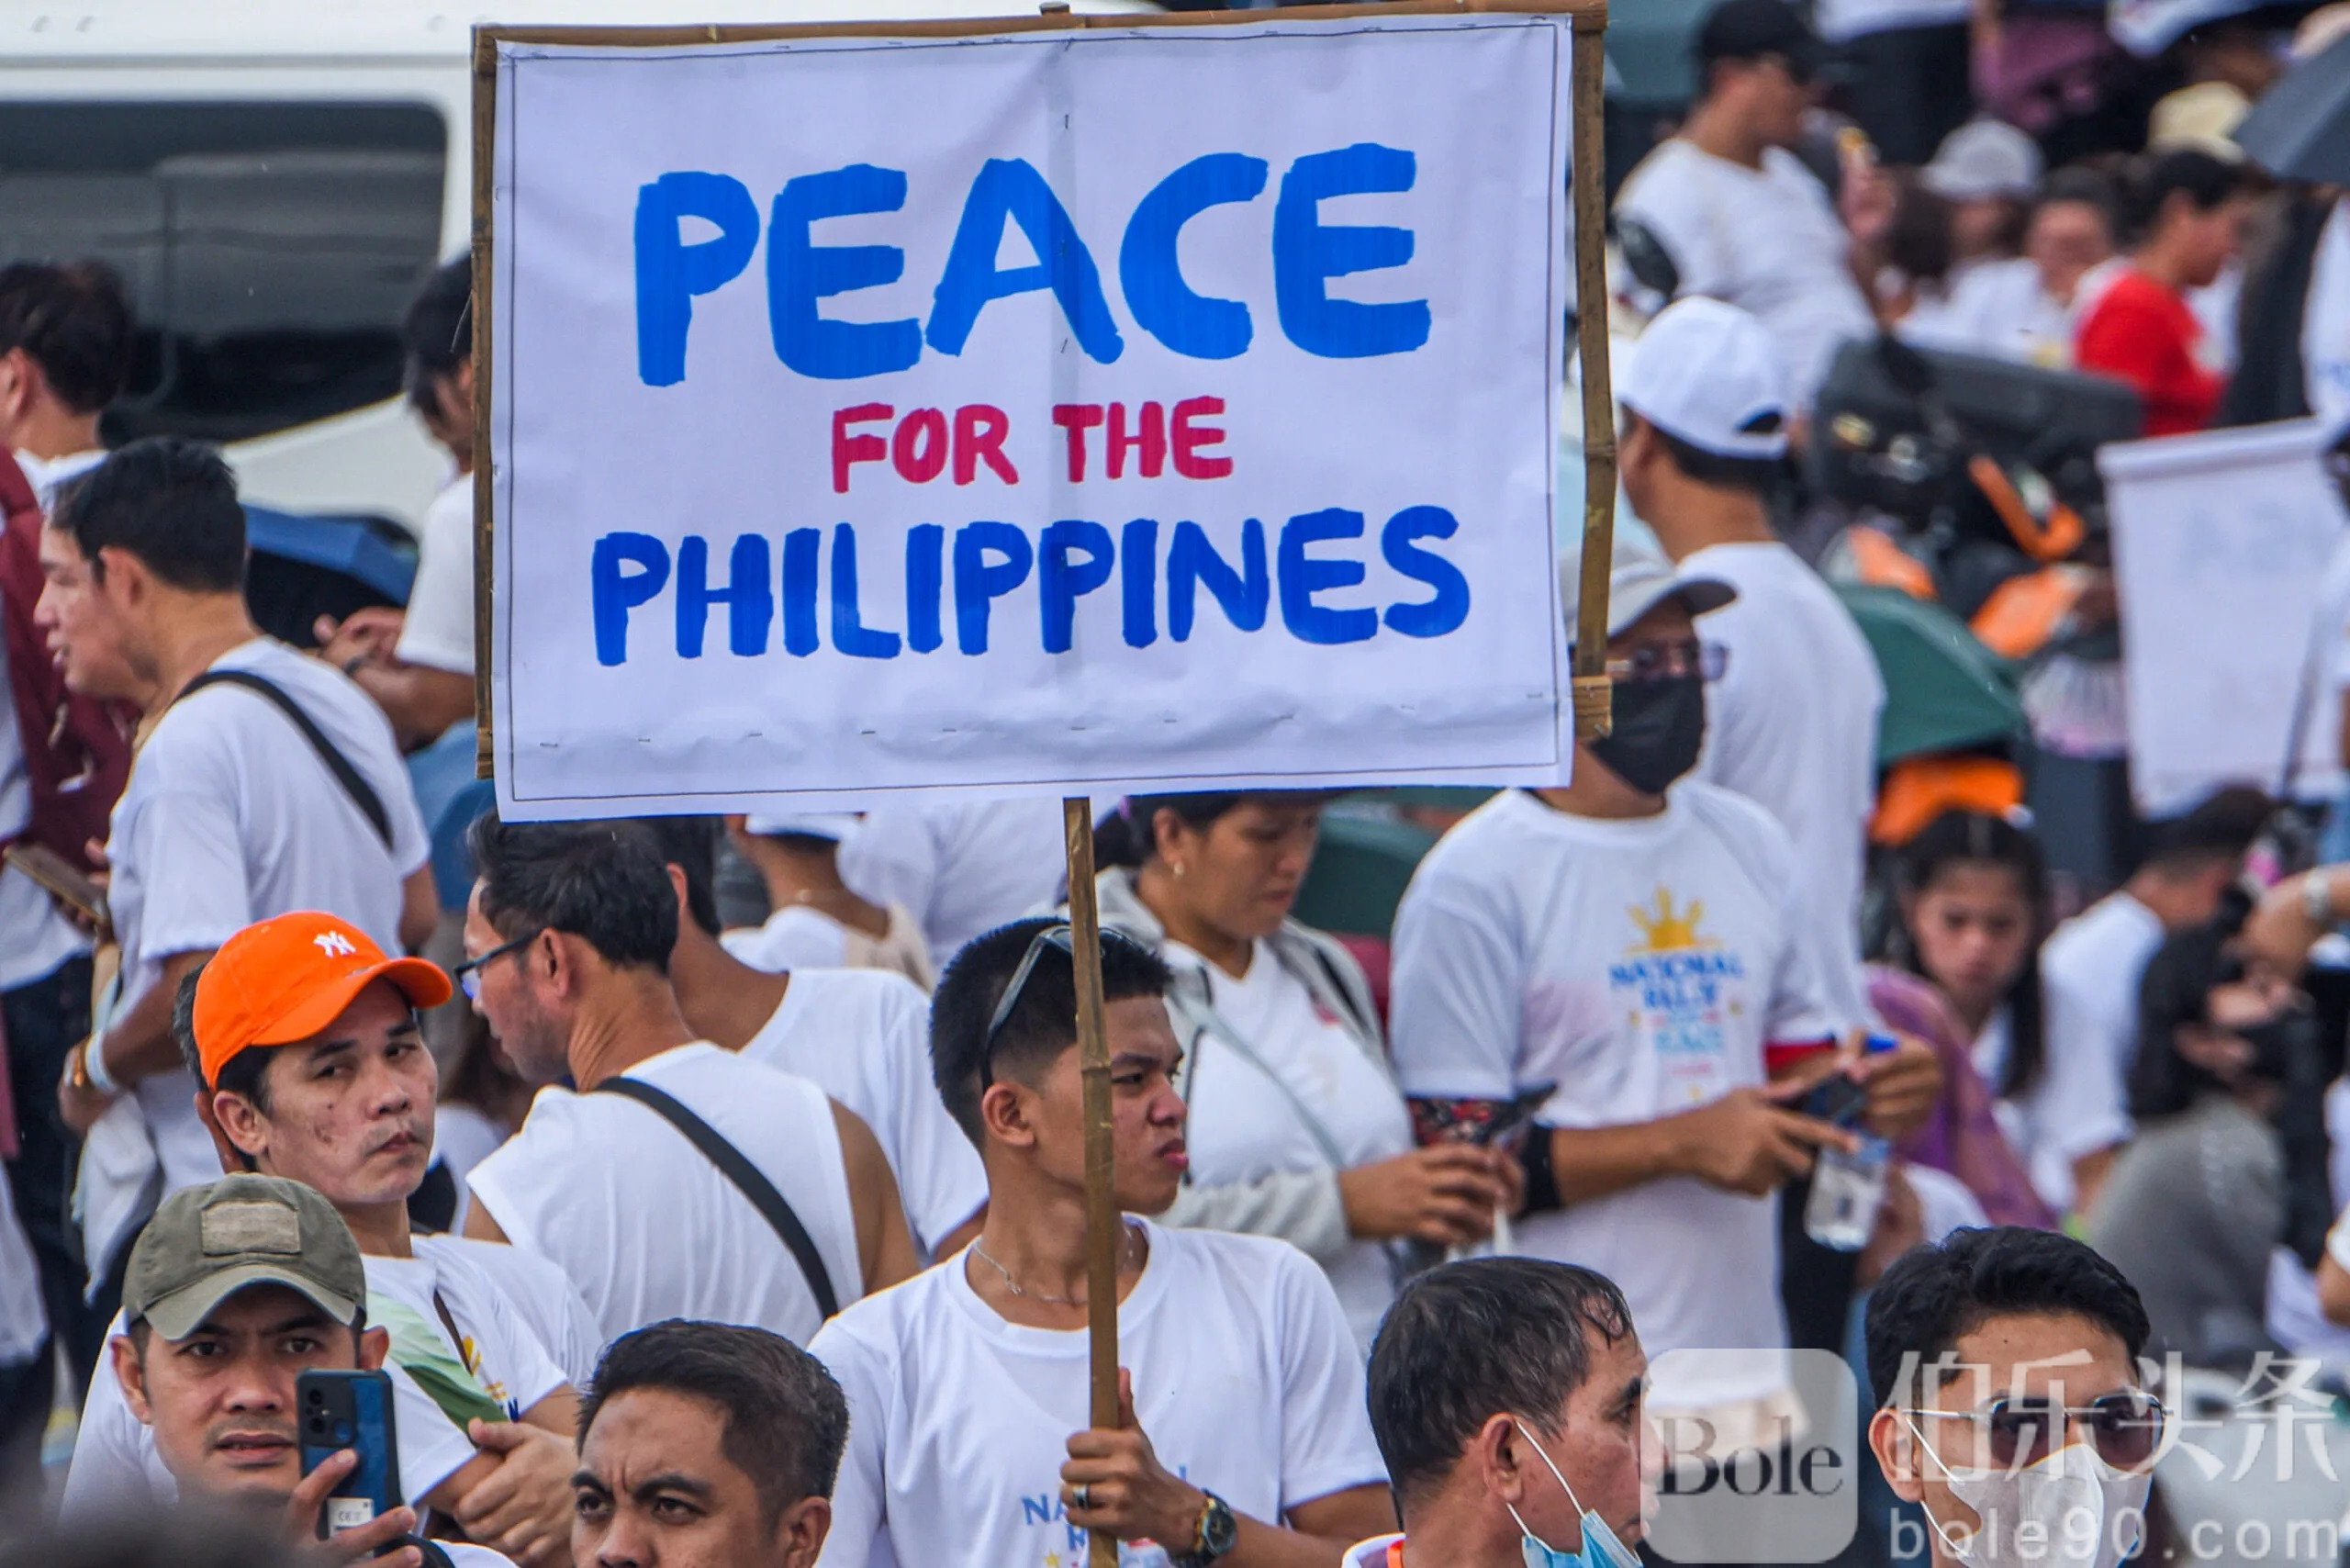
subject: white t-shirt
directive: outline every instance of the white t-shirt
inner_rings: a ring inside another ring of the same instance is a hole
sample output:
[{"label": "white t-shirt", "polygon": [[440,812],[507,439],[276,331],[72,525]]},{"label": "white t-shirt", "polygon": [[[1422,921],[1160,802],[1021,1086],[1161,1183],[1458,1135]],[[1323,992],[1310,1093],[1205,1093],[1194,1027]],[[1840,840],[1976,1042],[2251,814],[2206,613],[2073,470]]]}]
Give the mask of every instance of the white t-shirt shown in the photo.
[{"label": "white t-shirt", "polygon": [[1873,653],[1852,615],[1822,578],[1785,545],[1771,543],[1718,544],[1693,552],[1678,565],[1683,574],[1719,578],[1737,588],[1739,599],[1699,621],[1698,634],[1729,649],[1724,677],[1707,689],[1707,740],[1695,776],[1734,791],[1762,806],[1785,831],[1796,852],[1793,870],[1803,906],[1843,959],[1825,975],[1839,1024],[1847,1030],[1870,1020],[1860,979],[1858,928],[1867,823],[1874,809],[1877,727],[1886,694]]},{"label": "white t-shirt", "polygon": [[859,896],[885,908],[901,903],[922,922],[934,968],[941,970],[963,945],[988,930],[1058,902],[1067,873],[1062,810],[1057,800],[1021,798],[954,803],[905,805],[872,812],[840,846],[837,863],[843,879]]},{"label": "white t-shirt", "polygon": [[450,1234],[461,1233],[471,1200],[465,1178],[476,1164],[506,1141],[509,1133],[480,1110],[469,1104],[444,1103],[436,1107],[432,1163],[445,1167],[455,1186],[456,1203],[449,1226]]},{"label": "white t-shirt", "polygon": [[[50,896],[27,875],[12,867],[0,867],[0,991],[12,990],[44,978],[70,958],[89,950],[89,941],[63,915]],[[4,645],[0,647],[0,845],[25,832],[31,820],[32,792]]]},{"label": "white t-shirt", "polygon": [[1663,141],[1632,171],[1616,202],[1617,217],[1637,219],[1660,241],[1679,272],[1679,294],[1709,296],[1744,308],[1758,318],[1776,343],[1796,408],[1808,410],[1838,348],[1847,340],[1873,336],[1875,319],[1847,264],[1849,238],[1821,183],[1789,151],[1767,149],[1757,170],[1713,155],[1679,138]]},{"label": "white t-shirt", "polygon": [[2027,1153],[2035,1189],[2060,1214],[2070,1207],[2074,1195],[2072,1162],[2088,1153],[2126,1141],[2134,1130],[2128,1111],[2127,1078],[2137,1051],[2139,1021],[2138,991],[2144,967],[2164,940],[2164,929],[2153,912],[2125,891],[2116,891],[2059,926],[2041,949],[2047,1111],[2035,1118],[2036,1144]]},{"label": "white t-shirt", "polygon": [[[370,1327],[389,1329],[394,1346],[386,1369],[392,1380],[402,1494],[407,1501],[417,1502],[469,1461],[476,1451],[467,1435],[402,1368],[419,1347],[442,1359],[455,1355],[434,1303],[435,1294],[465,1338],[463,1361],[484,1394],[518,1416],[565,1383],[565,1376],[487,1273],[473,1264],[465,1250],[441,1238],[417,1237],[412,1259],[366,1258]],[[131,1412],[104,1356],[89,1390],[61,1506],[66,1519],[104,1518],[117,1508],[175,1497],[176,1485],[157,1454],[151,1430]],[[128,1331],[118,1313],[108,1333],[109,1339]]]},{"label": "white t-shirt", "polygon": [[899,973],[926,991],[934,984],[927,939],[912,915],[901,904],[888,907],[886,934],[876,939],[807,904],[789,904],[773,912],[762,924],[723,931],[720,944],[738,961],[769,973],[786,973],[806,969],[868,969]]},{"label": "white t-shirt", "polygon": [[[258,638],[223,654],[210,668],[252,671],[285,690],[371,785],[390,820],[390,848],[285,714],[258,692],[229,686],[209,687],[180,700],[158,722],[140,748],[111,819],[109,904],[121,946],[121,998],[129,1005],[160,980],[166,958],[217,946],[252,922],[297,910],[327,910],[358,925],[387,951],[398,952],[405,878],[426,863],[430,847],[409,779],[384,712],[341,672],[267,638]],[[165,1193],[219,1178],[218,1154],[194,1111],[194,1077],[178,1070],[141,1079],[134,1092],[160,1159]],[[114,1237],[92,1237],[92,1257],[111,1257]],[[108,1204],[93,1195],[93,1213]]]},{"label": "white t-shirt", "polygon": [[547,1259],[507,1244],[452,1235],[414,1238],[414,1245],[437,1256],[454,1255],[471,1263],[501,1294],[513,1315],[525,1327],[576,1389],[587,1389],[604,1345],[598,1327],[579,1292],[560,1268]]},{"label": "white t-shirt", "polygon": [[898,1182],[911,1232],[922,1247],[932,1249],[984,1205],[988,1193],[985,1171],[975,1148],[946,1110],[933,1081],[928,1044],[929,1003],[920,991],[899,975],[875,970],[794,970],[781,1004],[741,1054],[746,1058],[807,1080],[865,1121],[875,1134]]},{"label": "white t-shirt", "polygon": [[1925,346],[1998,357],[2054,370],[2071,366],[2076,327],[2075,308],[2052,297],[2043,287],[2039,267],[2027,258],[2010,258],[1973,263],[1954,272],[1948,297],[1929,306],[1922,305],[1898,325],[1899,336]]},{"label": "white t-shirt", "polygon": [[[1262,942],[1255,944],[1247,974],[1237,980],[1191,949],[1170,940],[1160,954],[1170,966],[1205,971],[1213,1007],[1253,1053],[1255,1062],[1212,1030],[1197,1039],[1183,1070],[1192,1182],[1204,1187],[1254,1181],[1276,1172],[1330,1169],[1331,1159],[1298,1109],[1310,1112],[1338,1155],[1340,1170],[1390,1159],[1415,1147],[1409,1114],[1393,1081],[1367,1056],[1340,1019],[1322,1009],[1304,982],[1282,966]],[[1357,1239],[1325,1268],[1364,1355],[1397,1291],[1390,1253],[1378,1242]],[[1266,1081],[1270,1070],[1289,1093]]]},{"label": "white t-shirt", "polygon": [[[577,1284],[605,1341],[654,1322],[678,1317],[762,1327],[804,1344],[822,1321],[817,1303],[791,1253],[747,1197],[665,1117],[622,1095],[541,1090],[520,1131],[470,1173],[473,1193],[513,1245],[548,1257]],[[702,1041],[650,1057],[623,1074],[666,1092],[725,1137],[787,1198],[815,1244],[839,1302],[861,1294],[863,1273],[839,1137],[830,1101],[817,1085]]]},{"label": "white t-shirt", "polygon": [[475,673],[475,571],[474,480],[468,474],[454,477],[430,503],[420,533],[419,563],[394,655],[402,662],[469,677]]},{"label": "white t-shirt", "polygon": [[[1088,1335],[1012,1325],[979,1298],[961,1254],[845,1312],[810,1347],[842,1384],[851,1424],[820,1568],[863,1568],[867,1565],[1081,1563],[1089,1538],[1068,1523],[1058,1495],[1068,1438],[1088,1425]],[[1386,1478],[1366,1415],[1363,1368],[1331,1289],[1304,1253],[1278,1239],[1166,1228],[1137,1221],[1149,1243],[1148,1261],[1119,1311],[1121,1364],[1131,1369],[1138,1419],[1162,1464],[1256,1519],[1278,1523],[1295,1506]],[[1125,1568],[1165,1568],[1163,1548],[1130,1548],[1120,1554]]]},{"label": "white t-shirt", "polygon": [[[1536,1118],[1544,1126],[1583,1128],[1643,1123],[1716,1102],[1733,1089],[1764,1083],[1766,1043],[1818,1039],[1838,1026],[1818,978],[1821,959],[1798,907],[1793,853],[1782,830],[1752,801],[1694,780],[1673,787],[1660,815],[1621,822],[1570,816],[1517,790],[1502,792],[1457,825],[1419,866],[1396,918],[1391,1032],[1397,1072],[1409,1096],[1505,1099],[1545,1083],[1557,1088]],[[1659,1406],[1695,1409],[1765,1396],[1785,1386],[1776,1198],[1734,1194],[1691,1178],[1673,1176],[1519,1221],[1515,1231],[1519,1251],[1595,1268],[1624,1289],[1650,1354],[1683,1348],[1756,1350],[1740,1373],[1696,1383],[1662,1372],[1652,1396]]]}]

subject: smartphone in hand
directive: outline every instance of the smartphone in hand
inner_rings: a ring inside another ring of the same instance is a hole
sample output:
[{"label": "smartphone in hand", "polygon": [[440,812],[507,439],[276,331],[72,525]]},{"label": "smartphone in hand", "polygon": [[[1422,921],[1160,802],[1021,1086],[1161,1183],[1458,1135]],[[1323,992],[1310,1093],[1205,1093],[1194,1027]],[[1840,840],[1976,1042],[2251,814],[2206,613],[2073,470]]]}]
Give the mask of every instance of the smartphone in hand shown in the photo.
[{"label": "smartphone in hand", "polygon": [[388,1376],[381,1371],[307,1371],[297,1374],[297,1395],[301,1471],[306,1476],[330,1456],[348,1449],[357,1453],[358,1463],[323,1504],[317,1531],[320,1540],[365,1524],[403,1505],[398,1475],[392,1387]]}]

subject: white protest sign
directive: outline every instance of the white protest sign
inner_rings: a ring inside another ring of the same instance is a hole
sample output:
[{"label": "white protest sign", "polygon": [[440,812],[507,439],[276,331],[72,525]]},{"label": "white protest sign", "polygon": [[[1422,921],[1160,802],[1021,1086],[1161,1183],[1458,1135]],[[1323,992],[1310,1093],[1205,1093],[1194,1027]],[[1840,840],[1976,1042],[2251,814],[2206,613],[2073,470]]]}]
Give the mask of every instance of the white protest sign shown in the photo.
[{"label": "white protest sign", "polygon": [[2317,461],[2324,435],[2317,420],[2303,420],[2106,446],[2098,456],[2109,490],[2116,579],[2121,610],[2132,789],[2141,810],[2154,816],[2189,807],[2215,788],[2234,783],[2276,789],[2283,774],[2297,700],[2308,700],[2295,794],[2329,792],[2340,775],[2335,704],[2319,699],[2330,689],[2335,649],[2319,623],[2328,566],[2344,536],[2343,512]]},{"label": "white protest sign", "polygon": [[989,794],[1415,781],[1557,782],[1572,753],[1550,525],[1562,344],[1568,24],[1562,16],[1474,15],[928,37],[816,38],[669,48],[498,41],[493,170],[494,751],[500,810],[551,818],[964,790]]}]

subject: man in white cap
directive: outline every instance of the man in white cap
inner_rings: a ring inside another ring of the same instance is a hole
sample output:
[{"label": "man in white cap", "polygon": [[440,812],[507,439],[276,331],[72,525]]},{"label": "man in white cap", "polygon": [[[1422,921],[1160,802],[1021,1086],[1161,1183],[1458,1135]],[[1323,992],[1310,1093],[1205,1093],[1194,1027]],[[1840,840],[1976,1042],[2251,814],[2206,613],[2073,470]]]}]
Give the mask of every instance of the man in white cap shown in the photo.
[{"label": "man in white cap", "polygon": [[1624,414],[1619,462],[1626,496],[1684,574],[1729,586],[1737,600],[1707,622],[1707,632],[1729,655],[1725,674],[1710,695],[1707,743],[1695,773],[1762,806],[1794,843],[1793,876],[1802,914],[1833,946],[1824,980],[1830,1024],[1846,1033],[1869,1019],[1860,985],[1857,931],[1867,823],[1874,808],[1877,720],[1886,694],[1871,651],[1852,618],[1825,583],[1773,533],[1764,498],[1785,457],[1790,410],[1770,338],[1750,314],[1713,299],[1683,299],[1661,313],[1631,348],[1617,382]]},{"label": "man in white cap", "polygon": [[[1619,1283],[1655,1361],[1651,1412],[1706,1419],[1726,1450],[1753,1445],[1788,1411],[1787,1326],[1779,1303],[1778,1186],[1808,1170],[1820,1146],[1851,1147],[1852,1134],[1791,1108],[1805,1075],[1780,1081],[1774,1064],[1797,1056],[1846,1067],[1866,1089],[1872,1126],[1913,1114],[1914,1081],[1831,1045],[1841,1024],[1821,977],[1823,953],[1798,902],[1795,854],[1784,832],[1754,803],[1689,775],[1707,731],[1708,685],[1724,675],[1725,648],[1700,636],[1736,598],[1730,584],[1707,573],[1675,569],[1648,546],[1619,538],[1610,580],[1608,673],[1614,684],[1614,733],[1578,745],[1568,788],[1503,791],[1455,827],[1421,864],[1398,911],[1394,947],[1392,1040],[1399,1080],[1416,1101],[1505,1103],[1548,1090],[1524,1152],[1529,1200],[1515,1238],[1519,1252],[1595,1269]],[[1729,1353],[1701,1362],[1663,1353],[1701,1349]]]}]

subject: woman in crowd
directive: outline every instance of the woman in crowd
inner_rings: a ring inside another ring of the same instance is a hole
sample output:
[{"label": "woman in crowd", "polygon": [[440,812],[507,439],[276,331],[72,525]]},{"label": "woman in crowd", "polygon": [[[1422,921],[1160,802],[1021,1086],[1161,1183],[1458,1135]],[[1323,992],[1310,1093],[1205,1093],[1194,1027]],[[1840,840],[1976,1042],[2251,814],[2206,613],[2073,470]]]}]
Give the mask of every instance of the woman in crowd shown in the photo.
[{"label": "woman in crowd", "polygon": [[1457,1143],[1415,1149],[1411,1117],[1388,1066],[1380,1022],[1360,968],[1336,940],[1289,917],[1315,844],[1324,796],[1309,793],[1163,795],[1129,801],[1096,832],[1101,921],[1157,950],[1177,972],[1168,1004],[1185,1054],[1177,1084],[1188,1105],[1189,1173],[1167,1223],[1284,1237],[1315,1259],[1332,1279],[1364,1352],[1397,1288],[1397,1264],[1389,1244],[1410,1239],[1453,1247],[1489,1236],[1496,1211],[1516,1208],[1521,1190],[1514,1159]]},{"label": "woman in crowd", "polygon": [[2277,967],[2251,955],[2237,935],[2245,906],[2233,900],[2219,919],[2170,936],[2149,962],[2141,987],[2141,1044],[2131,1079],[2131,1104],[2139,1135],[2118,1159],[2092,1217],[2089,1239],[2133,1282],[2145,1302],[2158,1348],[2180,1352],[2191,1365],[2239,1366],[2272,1346],[2265,1326],[2271,1251],[2287,1234],[2287,1151],[2276,1121],[2311,1046],[2312,1024],[2307,1002]]},{"label": "woman in crowd", "polygon": [[2125,216],[2133,246],[2128,265],[2099,290],[2079,317],[2075,356],[2079,368],[2116,376],[2137,387],[2144,402],[2146,436],[2198,431],[2209,426],[2227,381],[2213,346],[2197,318],[2188,294],[2213,284],[2235,255],[2254,202],[2245,170],[2204,151],[2184,148],[2157,157],[2133,185]]}]

